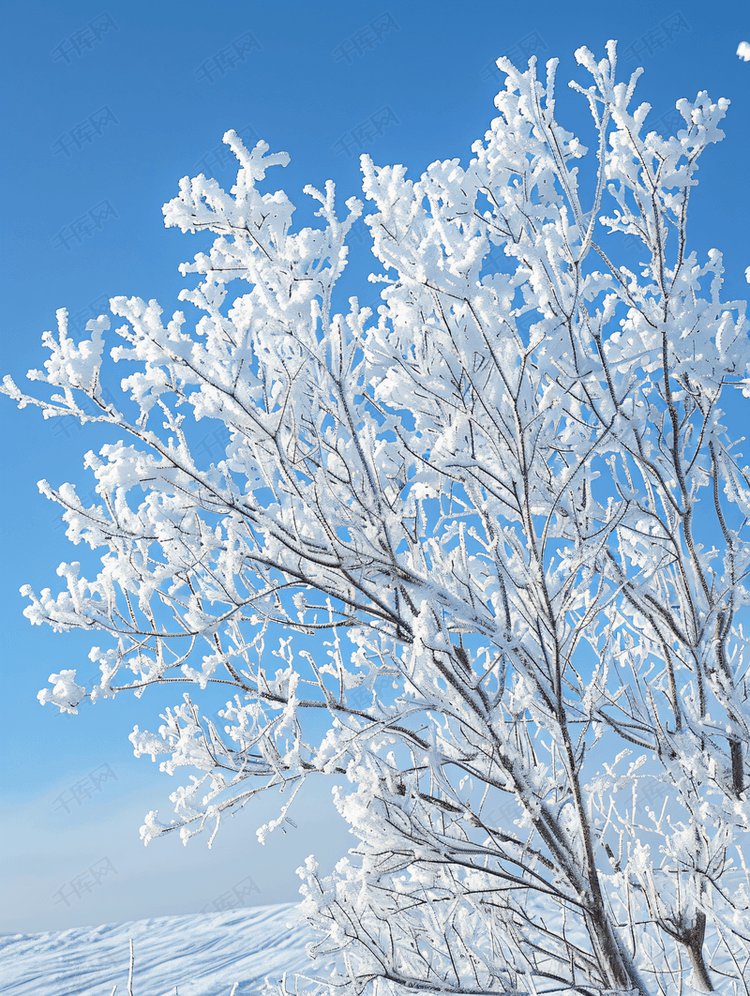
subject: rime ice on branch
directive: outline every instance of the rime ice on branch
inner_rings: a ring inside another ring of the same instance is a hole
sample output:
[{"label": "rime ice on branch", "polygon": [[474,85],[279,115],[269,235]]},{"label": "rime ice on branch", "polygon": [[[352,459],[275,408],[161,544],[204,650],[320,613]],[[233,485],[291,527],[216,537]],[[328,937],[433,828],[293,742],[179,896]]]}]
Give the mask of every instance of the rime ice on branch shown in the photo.
[{"label": "rime ice on branch", "polygon": [[[456,160],[434,163],[418,181],[361,157],[382,304],[376,316],[352,297],[346,314],[334,311],[334,289],[347,260],[346,235],[363,208],[353,197],[340,221],[332,185],[304,191],[319,203],[320,227],[291,231],[293,207],[283,192],[260,193],[267,169],[289,161],[260,142],[249,152],[233,131],[224,136],[241,165],[231,194],[203,175],[181,181],[179,195],[164,208],[166,225],[217,233],[212,249],[181,268],[201,281],[179,297],[204,314],[196,324],[179,311],[165,324],[158,303],[115,297],[110,312],[124,320],[111,356],[128,367],[122,413],[104,400],[100,381],[107,316],[89,323],[90,341],[71,343],[62,310],[44,373],[29,374],[57,390],[48,400],[25,395],[6,377],[5,394],[52,417],[111,424],[114,441],[85,459],[96,479],[96,502],[83,504],[70,484],[41,490],[64,507],[69,539],[105,552],[98,576],[85,579],[79,564],[61,565],[67,591],[28,593],[30,622],[101,630],[109,646],[92,650],[103,680],[86,692],[67,670],[39,698],[73,711],[84,693],[95,699],[157,683],[225,684],[223,730],[186,693],[155,733],[134,729],[135,754],[166,755],[163,771],[192,766],[199,774],[172,795],[177,817],[165,825],[151,812],[141,832],[145,840],[178,829],[185,840],[269,787],[287,791],[279,818],[259,831],[262,837],[285,819],[300,784],[321,772],[340,775],[334,801],[360,842],[326,879],[311,857],[303,870],[306,916],[323,934],[315,950],[343,952],[335,984],[350,993],[422,990],[457,993],[528,991],[687,993],[687,972],[696,989],[740,992],[750,964],[749,893],[730,856],[746,853],[750,818],[747,646],[739,615],[747,602],[749,475],[720,403],[727,388],[750,395],[746,304],[722,299],[722,254],[699,259],[686,243],[688,204],[702,151],[720,138],[727,100],[678,101],[685,127],[667,139],[647,129],[648,104],[632,107],[637,76],[616,84],[614,42],[600,63],[584,48],[575,55],[592,79],[588,88],[572,84],[591,108],[594,154],[554,120],[555,59],[543,80],[500,59],[508,84],[496,99],[497,116],[466,169]],[[213,462],[195,448],[196,423],[221,428],[221,452]],[[246,291],[225,307],[227,284],[240,279]],[[579,164],[586,160],[592,182],[579,186]]]}]

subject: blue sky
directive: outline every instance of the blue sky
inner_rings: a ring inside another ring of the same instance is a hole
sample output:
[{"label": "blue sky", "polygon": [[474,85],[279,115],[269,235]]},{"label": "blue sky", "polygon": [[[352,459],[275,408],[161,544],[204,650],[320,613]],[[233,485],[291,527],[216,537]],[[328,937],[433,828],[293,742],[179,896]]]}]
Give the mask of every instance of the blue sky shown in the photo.
[{"label": "blue sky", "polygon": [[[583,43],[600,56],[609,37],[620,41],[620,78],[640,64],[646,69],[637,93],[651,104],[653,120],[669,114],[678,98],[703,90],[732,99],[722,144],[707,151],[692,204],[693,245],[700,254],[715,245],[725,253],[728,297],[746,297],[749,204],[750,66],[734,55],[739,41],[750,38],[747,4],[704,4],[692,0],[507,4],[482,0],[420,3],[391,0],[306,3],[281,0],[44,2],[13,0],[4,6],[3,145],[1,373],[11,373],[21,386],[27,370],[45,362],[40,337],[63,305],[80,331],[104,298],[121,294],[158,299],[167,312],[175,310],[182,281],[176,268],[208,242],[163,228],[161,205],[176,194],[179,177],[206,171],[230,187],[233,171],[220,146],[228,127],[291,154],[289,167],[269,173],[270,188],[282,187],[297,206],[297,225],[312,219],[301,188],[335,179],[340,202],[360,192],[358,154],[366,150],[378,164],[404,163],[415,177],[434,159],[470,158],[470,145],[487,130],[501,79],[491,62],[503,53],[524,64],[524,52],[559,57],[558,117],[586,137],[586,110],[564,84],[583,75],[572,52]],[[258,816],[245,812],[223,830],[212,852],[201,837],[185,848],[174,838],[141,847],[137,830],[147,809],[171,812],[168,795],[176,786],[148,758],[135,760],[127,736],[134,724],[154,729],[164,702],[154,695],[84,706],[74,718],[40,706],[35,698],[51,672],[74,666],[87,679],[96,669],[87,659],[90,637],[32,628],[22,614],[21,584],[55,588],[57,563],[83,557],[65,539],[57,508],[37,493],[36,481],[75,481],[83,495],[91,488],[82,469],[82,454],[106,441],[93,430],[44,424],[37,411],[19,411],[2,398],[2,583],[3,807],[0,931],[31,931],[212,908],[236,887],[254,904],[296,900],[298,884],[294,870],[312,850],[328,868],[351,842],[330,805],[330,784],[311,788],[298,827],[260,847],[253,830],[274,813],[275,799],[260,802]],[[368,301],[369,246],[353,240],[347,287]],[[77,890],[69,884],[106,858],[117,872],[85,879],[96,887]]]}]

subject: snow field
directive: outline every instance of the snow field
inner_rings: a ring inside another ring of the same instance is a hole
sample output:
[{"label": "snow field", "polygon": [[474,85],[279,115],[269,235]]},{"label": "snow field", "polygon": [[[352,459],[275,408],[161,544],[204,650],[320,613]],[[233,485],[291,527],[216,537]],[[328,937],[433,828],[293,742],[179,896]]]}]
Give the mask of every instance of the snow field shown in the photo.
[{"label": "snow field", "polygon": [[287,925],[295,919],[295,904],[282,904],[218,913],[156,918],[32,934],[0,935],[0,992],[5,996],[109,996],[116,983],[118,996],[127,994],[129,959],[129,939],[133,937],[135,958],[133,996],[174,996],[176,985],[178,996],[229,996],[235,982],[239,982],[235,996],[250,996],[261,992],[267,974],[275,981],[285,972],[309,972],[312,965],[304,950],[313,935],[306,924]]}]

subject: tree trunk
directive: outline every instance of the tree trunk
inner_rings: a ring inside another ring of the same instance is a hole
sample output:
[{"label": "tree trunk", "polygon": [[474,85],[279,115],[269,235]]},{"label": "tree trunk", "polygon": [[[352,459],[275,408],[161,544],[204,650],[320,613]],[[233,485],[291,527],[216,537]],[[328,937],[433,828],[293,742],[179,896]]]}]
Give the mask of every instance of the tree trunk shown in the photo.
[{"label": "tree trunk", "polygon": [[606,981],[607,987],[613,989],[634,990],[642,996],[649,996],[636,967],[622,945],[605,911],[599,909],[587,912],[586,917],[587,928],[594,952]]},{"label": "tree trunk", "polygon": [[706,922],[706,914],[699,911],[696,915],[696,920],[681,942],[687,947],[693,969],[695,986],[704,992],[711,992],[715,991],[710,978],[703,954],[703,945]]},{"label": "tree trunk", "polygon": [[744,767],[742,749],[742,743],[735,739],[730,741],[730,751],[732,770],[733,788],[735,796],[739,798],[744,790]]}]

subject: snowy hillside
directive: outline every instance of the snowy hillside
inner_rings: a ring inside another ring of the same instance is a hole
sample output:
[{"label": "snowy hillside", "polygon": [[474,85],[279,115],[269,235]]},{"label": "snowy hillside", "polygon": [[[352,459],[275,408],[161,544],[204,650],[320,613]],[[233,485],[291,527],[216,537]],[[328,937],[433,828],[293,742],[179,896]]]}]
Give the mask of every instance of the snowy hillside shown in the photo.
[{"label": "snowy hillside", "polygon": [[[5,996],[109,996],[117,983],[117,996],[127,994],[130,937],[134,939],[135,965],[133,996],[173,996],[177,985],[179,996],[228,996],[237,981],[236,996],[260,993],[266,975],[279,980],[283,972],[309,971],[312,964],[305,954],[305,945],[313,936],[305,925],[287,926],[295,917],[295,904],[281,904],[220,913],[157,918],[93,927],[81,927],[62,931],[0,936],[0,991]],[[316,970],[324,967],[316,962]]]},{"label": "snowy hillside", "polygon": [[[334,964],[321,959],[313,963],[305,954],[305,945],[315,936],[306,923],[296,923],[296,904],[286,903],[215,913],[165,917],[39,933],[0,935],[0,995],[5,996],[110,996],[116,984],[116,996],[127,996],[130,937],[134,941],[135,967],[132,996],[176,996],[193,996],[230,996],[236,982],[235,996],[260,996],[267,975],[271,981],[280,980],[284,972],[328,976]],[[739,996],[738,969],[747,990],[747,965],[740,967],[718,941],[715,929],[708,927],[705,946],[710,970],[727,980],[721,996]],[[680,980],[676,975],[666,987],[670,996],[701,996],[688,982],[690,968],[685,957]],[[555,992],[569,996],[573,990],[552,988]],[[545,979],[535,978],[541,990]],[[294,988],[293,977],[287,985]]]}]

